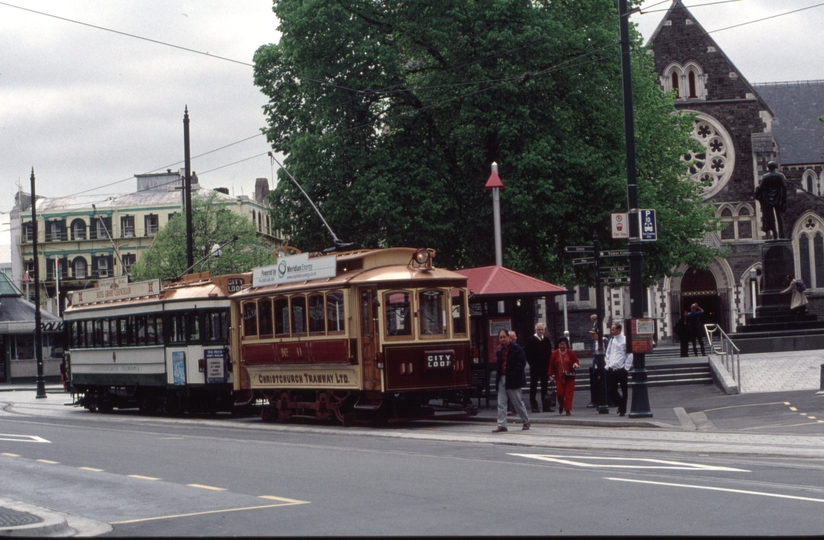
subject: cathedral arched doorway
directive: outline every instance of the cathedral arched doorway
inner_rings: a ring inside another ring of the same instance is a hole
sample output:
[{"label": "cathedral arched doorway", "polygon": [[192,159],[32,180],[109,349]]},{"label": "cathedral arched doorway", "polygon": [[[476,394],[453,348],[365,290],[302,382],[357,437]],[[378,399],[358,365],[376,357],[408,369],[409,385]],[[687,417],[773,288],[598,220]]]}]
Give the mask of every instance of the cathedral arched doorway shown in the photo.
[{"label": "cathedral arched doorway", "polygon": [[718,289],[716,279],[711,271],[689,268],[684,274],[681,281],[681,313],[688,311],[693,303],[697,303],[704,311],[703,324],[719,324],[725,331],[729,332],[723,312],[723,301]]}]

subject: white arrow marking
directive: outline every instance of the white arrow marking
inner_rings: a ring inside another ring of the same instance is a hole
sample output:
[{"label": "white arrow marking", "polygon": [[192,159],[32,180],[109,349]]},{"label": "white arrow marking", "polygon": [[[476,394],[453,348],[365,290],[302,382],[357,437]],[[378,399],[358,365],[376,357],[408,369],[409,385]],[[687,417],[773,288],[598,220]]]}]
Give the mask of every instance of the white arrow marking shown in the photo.
[{"label": "white arrow marking", "polygon": [[[717,471],[750,472],[749,470],[709,465],[688,463],[673,461],[643,458],[606,457],[594,456],[571,456],[516,454],[508,454],[510,455],[529,458],[586,468],[645,469],[691,470],[706,471]],[[574,460],[592,460],[612,462],[617,461],[636,462],[632,464],[610,463],[597,463],[578,461]]]}]

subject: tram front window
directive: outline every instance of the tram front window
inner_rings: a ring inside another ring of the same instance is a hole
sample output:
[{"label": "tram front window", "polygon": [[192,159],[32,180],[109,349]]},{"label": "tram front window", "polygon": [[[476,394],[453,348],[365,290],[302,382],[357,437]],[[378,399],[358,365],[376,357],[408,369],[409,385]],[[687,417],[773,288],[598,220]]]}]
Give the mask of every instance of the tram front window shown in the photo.
[{"label": "tram front window", "polygon": [[420,314],[419,318],[420,322],[420,332],[421,336],[425,336],[442,335],[446,333],[446,317],[443,308],[443,292],[436,290],[422,291],[419,296]]},{"label": "tram front window", "polygon": [[411,315],[410,294],[403,292],[397,292],[393,293],[386,293],[385,299],[386,332],[388,336],[411,336],[412,332]]}]

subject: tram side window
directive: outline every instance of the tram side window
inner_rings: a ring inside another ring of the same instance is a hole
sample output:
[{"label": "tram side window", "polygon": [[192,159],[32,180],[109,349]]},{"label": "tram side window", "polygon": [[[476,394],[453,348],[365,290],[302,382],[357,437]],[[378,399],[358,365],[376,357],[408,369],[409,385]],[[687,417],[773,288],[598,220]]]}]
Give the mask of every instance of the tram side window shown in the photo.
[{"label": "tram side window", "polygon": [[169,315],[169,339],[170,343],[185,343],[186,339],[185,324],[185,314],[178,312]]},{"label": "tram side window", "polygon": [[386,332],[388,336],[412,336],[411,311],[410,294],[403,292],[385,293],[385,300]]},{"label": "tram side window", "polygon": [[103,347],[110,347],[110,323],[109,319],[102,319],[101,322],[102,329],[101,330],[101,340],[99,345]]},{"label": "tram side window", "polygon": [[326,294],[326,300],[327,322],[328,326],[327,329],[329,333],[339,333],[345,331],[345,321],[343,295],[341,291],[333,291]]},{"label": "tram side window", "polygon": [[215,311],[206,313],[205,318],[204,337],[206,341],[219,342],[226,342],[228,335],[228,312],[224,310],[222,311]]},{"label": "tram side window", "polygon": [[76,321],[71,323],[72,333],[72,347],[78,348],[82,348],[86,346],[85,339],[85,335],[82,321]]},{"label": "tram side window", "polygon": [[191,343],[200,341],[200,319],[197,312],[189,312],[187,315],[188,342]]},{"label": "tram side window", "polygon": [[325,316],[324,296],[321,294],[313,294],[308,297],[308,312],[309,332],[315,334],[322,334],[326,331]]},{"label": "tram side window", "polygon": [[302,296],[295,296],[291,298],[292,328],[292,335],[305,335],[307,332],[306,317],[306,297]]},{"label": "tram side window", "polygon": [[255,301],[251,301],[243,304],[243,332],[245,337],[253,337],[257,336],[257,305]]},{"label": "tram side window", "polygon": [[84,326],[84,333],[86,337],[86,347],[90,348],[94,347],[94,328],[93,321],[88,320],[83,322]]},{"label": "tram side window", "polygon": [[419,293],[419,310],[420,336],[429,336],[442,335],[446,334],[446,313],[444,307],[444,295],[443,291],[437,290],[429,290]]},{"label": "tram side window", "polygon": [[163,324],[163,319],[162,315],[158,314],[155,317],[156,330],[156,334],[157,344],[161,344],[165,343],[164,337]]},{"label": "tram side window", "polygon": [[467,334],[467,329],[466,316],[464,306],[464,291],[455,289],[451,293],[451,298],[452,332],[454,336]]},{"label": "tram side window", "polygon": [[136,316],[135,319],[135,327],[137,331],[137,345],[147,345],[147,339],[146,316]]},{"label": "tram side window", "polygon": [[158,343],[157,334],[156,321],[156,317],[153,315],[149,315],[146,320],[146,343],[149,345],[154,345]]},{"label": "tram side window", "polygon": [[287,297],[280,297],[275,299],[274,303],[275,319],[275,333],[280,336],[289,335],[290,331],[289,316],[289,302]]},{"label": "tram side window", "polygon": [[259,335],[262,337],[271,337],[273,334],[273,323],[272,304],[271,299],[267,298],[258,300],[258,309]]},{"label": "tram side window", "polygon": [[126,346],[130,343],[129,338],[128,318],[118,318],[117,324],[118,328],[118,346]]}]

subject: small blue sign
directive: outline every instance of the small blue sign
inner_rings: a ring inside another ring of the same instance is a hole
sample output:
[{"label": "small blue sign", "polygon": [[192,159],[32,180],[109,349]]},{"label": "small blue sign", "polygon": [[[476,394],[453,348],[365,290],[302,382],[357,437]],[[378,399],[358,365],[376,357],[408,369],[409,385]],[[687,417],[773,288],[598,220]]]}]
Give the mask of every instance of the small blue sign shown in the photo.
[{"label": "small blue sign", "polygon": [[172,352],[173,378],[173,383],[175,386],[186,385],[185,357],[185,352],[182,351]]},{"label": "small blue sign", "polygon": [[639,210],[640,228],[640,239],[643,241],[657,241],[657,227],[655,210],[648,209],[646,210]]}]

